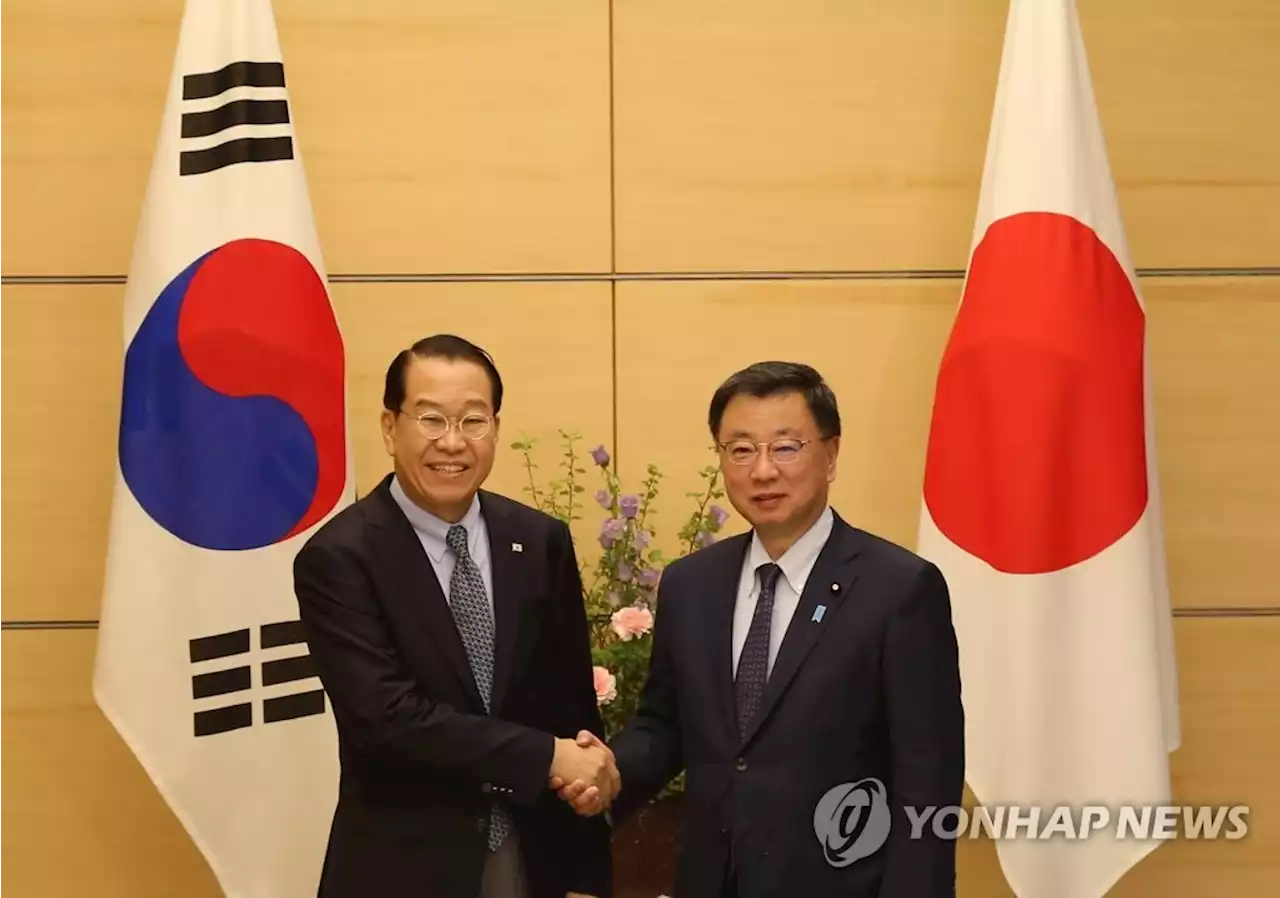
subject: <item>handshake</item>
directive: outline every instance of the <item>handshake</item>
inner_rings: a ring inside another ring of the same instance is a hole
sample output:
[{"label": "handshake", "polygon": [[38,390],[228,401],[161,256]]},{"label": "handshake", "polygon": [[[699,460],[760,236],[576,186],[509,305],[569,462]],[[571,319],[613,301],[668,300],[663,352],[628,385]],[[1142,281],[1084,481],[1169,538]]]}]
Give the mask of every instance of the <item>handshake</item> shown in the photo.
[{"label": "handshake", "polygon": [[616,797],[621,787],[621,779],[613,753],[600,739],[586,730],[582,730],[575,740],[556,738],[548,785],[581,816],[593,816],[605,811]]}]

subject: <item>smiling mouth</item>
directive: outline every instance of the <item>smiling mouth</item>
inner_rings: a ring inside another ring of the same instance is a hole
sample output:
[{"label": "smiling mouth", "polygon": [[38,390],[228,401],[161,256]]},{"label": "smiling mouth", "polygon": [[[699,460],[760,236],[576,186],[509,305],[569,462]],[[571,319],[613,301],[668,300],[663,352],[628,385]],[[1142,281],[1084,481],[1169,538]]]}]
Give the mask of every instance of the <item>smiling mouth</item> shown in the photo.
[{"label": "smiling mouth", "polygon": [[768,494],[760,494],[754,497],[753,496],[753,501],[761,503],[775,501],[784,498],[784,494],[766,493]]},{"label": "smiling mouth", "polygon": [[460,474],[467,470],[467,466],[459,463],[439,463],[435,464],[428,464],[427,467],[434,472],[439,474],[452,475]]}]

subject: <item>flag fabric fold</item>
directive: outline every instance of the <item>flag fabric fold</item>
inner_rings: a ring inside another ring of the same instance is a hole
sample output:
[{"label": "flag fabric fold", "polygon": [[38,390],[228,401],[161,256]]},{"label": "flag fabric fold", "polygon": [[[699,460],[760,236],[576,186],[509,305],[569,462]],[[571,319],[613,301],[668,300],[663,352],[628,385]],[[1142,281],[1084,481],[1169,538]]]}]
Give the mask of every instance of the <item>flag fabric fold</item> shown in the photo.
[{"label": "flag fabric fold", "polygon": [[[927,452],[917,550],[941,568],[951,588],[966,710],[967,781],[979,804],[1042,807],[1041,828],[1057,805],[1166,805],[1170,803],[1169,753],[1179,745],[1178,703],[1170,605],[1166,577],[1146,341],[1146,312],[1126,243],[1074,4],[1071,0],[1011,0],[972,243],[961,303],[939,368]],[[1092,898],[1103,895],[1159,841],[1117,837],[1114,825],[1083,840],[1006,838],[995,843],[1005,877],[1018,898]]]},{"label": "flag fabric fold", "polygon": [[124,297],[123,326],[124,361],[116,475],[94,683],[94,697],[197,845],[229,898],[299,898],[315,894],[337,791],[338,766],[333,718],[307,652],[292,586],[292,558],[310,532],[352,499],[354,479],[347,423],[344,342],[333,311],[297,140],[273,12],[269,0],[190,0],[186,5]]}]

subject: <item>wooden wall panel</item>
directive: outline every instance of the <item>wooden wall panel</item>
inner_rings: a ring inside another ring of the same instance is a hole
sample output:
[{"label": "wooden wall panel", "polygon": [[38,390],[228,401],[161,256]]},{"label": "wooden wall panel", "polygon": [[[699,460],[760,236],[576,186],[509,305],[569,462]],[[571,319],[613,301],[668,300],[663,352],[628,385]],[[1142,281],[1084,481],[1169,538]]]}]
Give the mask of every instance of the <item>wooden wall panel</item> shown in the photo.
[{"label": "wooden wall panel", "polygon": [[[132,755],[94,705],[90,692],[95,635],[94,631],[8,632],[3,633],[3,772],[5,784],[3,860],[6,892],[21,898],[184,895],[199,898],[218,895],[211,873]],[[1280,689],[1280,669],[1274,663],[1274,647],[1280,636],[1280,618],[1179,619],[1176,626],[1183,719],[1183,747],[1173,756],[1175,803],[1252,804],[1249,837],[1237,842],[1173,842],[1162,847],[1121,881],[1115,898],[1157,895],[1179,898],[1207,895],[1261,895],[1280,873],[1280,831],[1270,810],[1280,806],[1280,784],[1272,774],[1272,755],[1280,730],[1273,712],[1274,696]],[[1009,895],[989,841],[962,841],[959,852],[961,898]]]},{"label": "wooden wall panel", "polygon": [[618,264],[623,271],[892,269],[957,266],[968,245],[1000,50],[1003,0],[979,0],[947,5],[914,0],[891,4],[869,1],[841,4],[810,0],[781,4],[760,0],[695,4],[672,0],[647,0],[615,7],[615,49]]},{"label": "wooden wall panel", "polygon": [[[5,620],[94,619],[100,604],[115,461],[122,359],[121,322],[122,288],[115,286],[9,286],[3,287],[3,410],[5,487],[3,491],[3,584]],[[487,486],[520,498],[528,477],[510,443],[525,433],[538,439],[539,478],[554,476],[559,459],[555,444],[559,427],[582,432],[581,452],[609,439],[612,429],[610,306],[608,284],[578,283],[350,284],[333,287],[334,306],[345,337],[348,360],[349,417],[360,493],[369,491],[391,467],[382,446],[378,420],[386,368],[397,351],[434,332],[452,331],[480,343],[495,357],[506,388],[498,459]],[[597,521],[580,522],[574,530],[590,558]]]},{"label": "wooden wall panel", "polygon": [[1151,361],[1171,585],[1177,606],[1280,606],[1280,592],[1267,568],[1280,549],[1280,365],[1280,278],[1202,279],[1148,279],[1143,288],[1149,302]]},{"label": "wooden wall panel", "polygon": [[[697,469],[715,461],[706,424],[707,403],[717,385],[734,370],[762,358],[790,358],[814,364],[829,379],[840,401],[845,431],[833,501],[850,521],[910,547],[915,544],[920,488],[937,365],[951,326],[960,289],[959,281],[909,281],[632,282],[619,284],[618,299],[618,396],[619,457],[626,477],[637,482],[651,460],[667,475],[658,521],[660,540],[677,531],[688,509],[684,493],[698,486]],[[1149,279],[1142,284],[1150,311],[1157,431],[1173,596],[1179,607],[1271,606],[1277,600],[1268,560],[1280,542],[1280,483],[1271,460],[1280,456],[1280,361],[1275,335],[1280,332],[1280,280],[1242,279]],[[661,334],[661,353],[632,352]],[[735,515],[729,532],[743,527]]]},{"label": "wooden wall panel", "polygon": [[176,44],[181,3],[174,0],[133,0],[119,4],[80,0],[16,0],[3,4],[3,107],[5,123],[2,160],[4,174],[2,260],[4,274],[120,274],[128,267]]},{"label": "wooden wall panel", "polygon": [[6,631],[3,635],[4,712],[2,725],[4,794],[2,855],[5,894],[17,898],[216,898],[223,895],[206,863],[131,752],[92,701],[91,686],[96,631]]},{"label": "wooden wall panel", "polygon": [[71,630],[5,631],[0,644],[0,674],[4,684],[3,711],[16,717],[66,710],[83,706],[93,700],[90,694],[93,658],[98,634],[92,629]]},{"label": "wooden wall panel", "polygon": [[1134,263],[1141,267],[1280,266],[1280,181],[1277,177],[1277,146],[1280,142],[1280,93],[1270,86],[1280,82],[1280,6],[1270,0],[1077,0],[1098,104]]},{"label": "wooden wall panel", "polygon": [[[1007,0],[830,3],[822,0],[687,3],[680,0],[615,3],[615,53],[618,264],[625,271],[962,268],[968,254],[1003,36]],[[1280,81],[1280,8],[1269,0],[1157,3],[1146,0],[1079,0],[1080,14],[1135,264],[1145,266],[1280,265],[1280,183],[1276,182],[1274,148],[1280,141],[1280,100],[1271,86]]]},{"label": "wooden wall panel", "polygon": [[593,0],[451,2],[447,0],[389,0],[357,6],[343,0],[277,0],[279,27],[292,81],[321,238],[331,272],[459,272],[600,271],[609,267],[609,167],[608,6]]},{"label": "wooden wall panel", "polygon": [[4,433],[3,454],[4,485],[0,500],[4,538],[1,573],[5,620],[95,619],[98,613],[105,570],[105,549],[116,466],[123,353],[120,286],[4,286],[0,290],[3,311],[0,422]]},{"label": "wooden wall panel", "polygon": [[[433,0],[394,0],[354,6],[341,0],[277,0],[275,7],[298,134],[327,265],[331,272],[591,271],[609,266],[608,8],[588,0],[555,0],[532,6],[513,0],[483,0],[462,4]],[[133,0],[121,5],[79,0],[14,0],[4,5],[4,219],[3,254],[5,274],[118,274],[127,270],[176,44],[182,0]]]}]

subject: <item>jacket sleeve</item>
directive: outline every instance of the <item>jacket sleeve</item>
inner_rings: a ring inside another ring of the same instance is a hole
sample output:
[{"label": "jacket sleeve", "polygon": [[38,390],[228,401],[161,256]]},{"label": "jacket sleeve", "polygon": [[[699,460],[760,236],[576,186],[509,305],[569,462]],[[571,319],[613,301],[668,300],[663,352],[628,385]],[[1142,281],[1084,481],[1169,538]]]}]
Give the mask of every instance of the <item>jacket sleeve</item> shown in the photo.
[{"label": "jacket sleeve", "polygon": [[964,724],[956,638],[951,618],[948,588],[939,568],[927,562],[899,606],[891,610],[886,635],[884,671],[892,784],[889,799],[892,817],[883,884],[879,894],[885,898],[938,898],[955,895],[956,845],[954,839],[940,838],[926,825],[919,839],[911,839],[912,827],[904,808],[960,806],[963,794],[965,761]]},{"label": "jacket sleeve", "polygon": [[612,742],[622,783],[621,791],[612,807],[613,821],[621,821],[647,803],[677,775],[684,767],[675,673],[672,658],[676,608],[672,604],[676,587],[673,567],[669,567],[660,582],[651,647],[649,670],[632,719]]},{"label": "jacket sleeve", "polygon": [[311,541],[296,556],[293,569],[296,594],[311,656],[343,731],[362,751],[444,776],[464,777],[505,787],[510,800],[531,807],[546,790],[554,744],[551,734],[494,718],[461,712],[424,694],[399,656],[368,575],[350,548]]},{"label": "jacket sleeve", "polygon": [[[595,695],[590,634],[580,570],[568,526],[561,525],[551,543],[551,595],[558,611],[555,656],[559,659],[558,678],[558,697],[564,712],[564,738],[574,738],[580,730],[587,730],[603,739],[603,724]],[[564,864],[572,891],[603,898],[612,895],[612,865],[611,828],[605,815],[582,817],[556,798],[559,811],[568,818],[567,827],[570,837],[563,846],[566,853]]]}]

